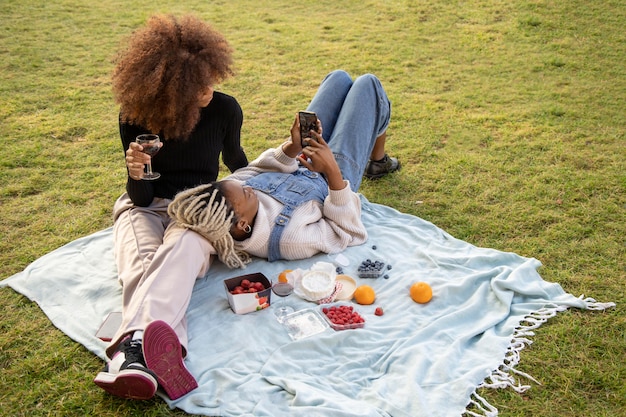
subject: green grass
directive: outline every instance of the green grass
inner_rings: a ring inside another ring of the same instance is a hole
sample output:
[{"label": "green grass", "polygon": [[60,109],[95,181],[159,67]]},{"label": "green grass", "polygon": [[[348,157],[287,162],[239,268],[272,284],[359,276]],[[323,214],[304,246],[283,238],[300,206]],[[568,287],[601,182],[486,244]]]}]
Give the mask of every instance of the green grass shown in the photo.
[{"label": "green grass", "polygon": [[[155,12],[195,12],[224,32],[236,50],[237,76],[220,87],[239,99],[245,114],[243,138],[249,156],[285,139],[295,112],[305,106],[326,72],[339,67],[356,75],[371,71],[381,78],[394,105],[387,149],[404,163],[401,173],[377,182],[365,182],[361,190],[367,198],[427,219],[462,240],[542,260],[542,277],[561,284],[569,292],[617,302],[617,308],[602,312],[566,312],[549,321],[533,337],[535,344],[523,351],[519,368],[542,382],[521,395],[509,390],[480,392],[506,416],[626,416],[626,316],[623,311],[626,249],[626,69],[626,6],[618,0],[533,0],[513,3],[500,0],[437,1],[433,0],[356,0],[307,2],[227,0],[81,2],[77,0],[21,1],[0,0],[0,121],[0,278],[19,272],[31,262],[63,244],[111,225],[111,205],[124,188],[125,170],[117,129],[117,110],[110,91],[111,60],[123,38]],[[8,288],[0,291],[0,416],[183,416],[158,399],[144,403],[120,400],[106,395],[90,382],[103,363],[53,327],[38,307]]]}]

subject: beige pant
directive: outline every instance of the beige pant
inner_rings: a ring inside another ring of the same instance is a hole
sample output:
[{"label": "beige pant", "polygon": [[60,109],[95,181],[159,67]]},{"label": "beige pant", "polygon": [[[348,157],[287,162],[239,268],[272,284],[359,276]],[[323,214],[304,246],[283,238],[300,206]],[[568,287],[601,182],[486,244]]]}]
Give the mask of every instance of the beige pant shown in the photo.
[{"label": "beige pant", "polygon": [[114,207],[114,251],[123,297],[123,321],[107,350],[107,356],[111,356],[115,348],[126,334],[143,329],[152,321],[162,320],[173,327],[185,351],[187,344],[187,329],[185,316],[195,281],[206,274],[213,258],[214,250],[210,243],[195,232],[175,225],[167,214],[167,207],[171,200],[155,198],[149,207],[135,207],[125,193],[117,201]]}]

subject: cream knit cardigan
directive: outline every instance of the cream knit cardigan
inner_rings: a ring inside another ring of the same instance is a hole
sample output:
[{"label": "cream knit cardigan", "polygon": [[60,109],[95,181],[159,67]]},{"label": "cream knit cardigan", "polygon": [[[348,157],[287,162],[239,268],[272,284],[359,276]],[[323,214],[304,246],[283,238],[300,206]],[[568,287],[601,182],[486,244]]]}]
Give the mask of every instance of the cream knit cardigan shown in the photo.
[{"label": "cream knit cardigan", "polygon": [[[329,194],[325,200],[323,205],[316,201],[309,201],[296,208],[281,237],[280,250],[283,257],[288,260],[305,259],[321,252],[328,253],[339,253],[347,247],[363,244],[367,239],[367,232],[361,220],[361,206],[359,196],[350,189],[348,180],[344,180],[345,186],[342,190],[329,190]],[[251,236],[244,241],[234,243],[236,247],[258,257],[268,258],[268,243],[274,220],[282,210],[283,204],[263,193],[257,192],[259,208]],[[297,160],[286,155],[280,146],[265,151],[247,166],[236,171],[225,178],[242,182],[254,176],[266,171],[291,173],[299,168]]]}]

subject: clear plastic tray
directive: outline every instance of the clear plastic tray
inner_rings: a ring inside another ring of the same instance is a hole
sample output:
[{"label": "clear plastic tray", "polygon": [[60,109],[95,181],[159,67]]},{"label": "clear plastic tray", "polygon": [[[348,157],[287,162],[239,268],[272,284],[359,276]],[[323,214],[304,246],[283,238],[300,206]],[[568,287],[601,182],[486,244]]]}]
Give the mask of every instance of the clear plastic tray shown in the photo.
[{"label": "clear plastic tray", "polygon": [[385,262],[378,260],[372,260],[368,259],[360,263],[357,270],[359,278],[377,278],[381,276],[385,268]]},{"label": "clear plastic tray", "polygon": [[288,333],[292,340],[298,340],[304,338],[323,332],[329,327],[327,323],[315,309],[306,309],[304,310],[300,310],[285,316],[281,324],[286,328]]},{"label": "clear plastic tray", "polygon": [[[363,328],[365,324],[365,320],[363,316],[352,306],[347,304],[340,303],[336,304],[325,305],[320,307],[320,314],[325,320],[328,325],[335,330],[343,330],[352,329]],[[360,316],[363,320],[362,322],[356,323],[337,324],[332,322],[330,318],[323,312],[326,310],[330,310],[334,307],[338,308],[341,307],[352,307],[352,311]]]}]

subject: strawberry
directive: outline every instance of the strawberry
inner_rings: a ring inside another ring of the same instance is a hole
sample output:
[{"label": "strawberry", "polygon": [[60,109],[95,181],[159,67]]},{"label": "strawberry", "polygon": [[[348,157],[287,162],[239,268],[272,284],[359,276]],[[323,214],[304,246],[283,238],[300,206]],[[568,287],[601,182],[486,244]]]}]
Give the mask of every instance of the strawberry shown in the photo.
[{"label": "strawberry", "polygon": [[383,309],[381,308],[383,307],[377,307],[374,314],[377,316],[382,316],[384,313]]}]

